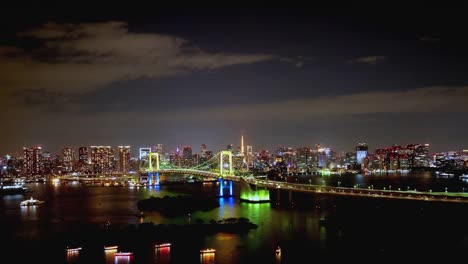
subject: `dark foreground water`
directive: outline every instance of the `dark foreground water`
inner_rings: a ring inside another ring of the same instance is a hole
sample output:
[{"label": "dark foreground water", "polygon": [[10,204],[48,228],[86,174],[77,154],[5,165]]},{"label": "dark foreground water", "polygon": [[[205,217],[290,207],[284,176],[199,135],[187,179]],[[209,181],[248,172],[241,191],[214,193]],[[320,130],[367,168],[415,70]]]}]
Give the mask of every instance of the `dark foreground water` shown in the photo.
[{"label": "dark foreground water", "polygon": [[[294,208],[289,209],[289,195],[281,192],[280,203],[283,208],[270,205],[241,203],[235,198],[219,199],[220,207],[207,212],[195,212],[190,215],[170,218],[155,212],[145,212],[142,219],[136,205],[138,200],[150,197],[191,193],[196,195],[217,193],[217,184],[191,184],[146,188],[55,186],[50,184],[28,184],[32,194],[0,197],[0,235],[2,243],[0,263],[251,263],[267,263],[362,262],[401,261],[410,258],[419,261],[439,259],[446,261],[460,256],[465,262],[468,250],[468,205],[402,201],[395,201],[341,198],[303,194],[293,194]],[[130,258],[115,258],[113,253],[106,254],[103,249],[104,245],[97,236],[89,238],[89,234],[104,229],[108,222],[115,228],[125,228],[142,222],[160,224],[187,224],[231,217],[246,217],[259,227],[244,234],[218,233],[213,235],[199,236],[180,235],[166,238],[157,237],[153,239],[127,240],[123,237],[116,240],[121,251],[132,251],[135,255]],[[411,184],[410,188],[459,189],[465,188],[465,184],[457,179],[441,179],[426,175],[384,176],[332,176],[311,178],[312,183],[324,182],[331,185],[390,186],[402,189]],[[30,196],[47,202],[42,205],[31,207],[20,207],[19,203]],[[66,255],[65,249],[66,245],[83,247],[79,253]],[[172,245],[169,249],[155,250],[154,244],[169,241]],[[216,254],[200,256],[199,251],[206,248],[216,248]],[[271,198],[276,201],[277,191],[271,191]],[[279,245],[282,251],[280,256],[274,252]],[[86,233],[88,240],[77,239]]]}]

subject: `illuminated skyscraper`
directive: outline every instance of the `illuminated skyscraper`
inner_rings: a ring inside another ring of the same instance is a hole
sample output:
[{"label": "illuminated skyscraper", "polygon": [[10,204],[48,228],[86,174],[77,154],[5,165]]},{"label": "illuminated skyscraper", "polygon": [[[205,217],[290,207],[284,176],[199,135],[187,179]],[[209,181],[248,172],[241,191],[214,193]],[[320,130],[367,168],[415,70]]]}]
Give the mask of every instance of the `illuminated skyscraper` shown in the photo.
[{"label": "illuminated skyscraper", "polygon": [[96,172],[108,172],[112,170],[113,169],[114,155],[114,150],[109,146],[91,146],[91,162],[93,165],[95,173]]},{"label": "illuminated skyscraper", "polygon": [[163,144],[158,144],[154,146],[153,146],[151,150],[152,152],[156,152],[160,154],[163,154]]},{"label": "illuminated skyscraper", "polygon": [[356,160],[358,165],[362,164],[365,157],[367,156],[368,152],[368,147],[366,143],[358,143],[358,145],[356,147]]},{"label": "illuminated skyscraper", "polygon": [[246,149],[247,153],[246,159],[247,163],[251,163],[252,162],[254,157],[253,156],[253,147],[248,145],[247,145]]},{"label": "illuminated skyscraper", "polygon": [[33,147],[23,147],[23,173],[27,175],[33,175],[40,174],[42,171],[42,147],[40,146],[35,146]]},{"label": "illuminated skyscraper", "polygon": [[130,150],[130,146],[118,146],[119,158],[119,170],[124,173],[128,172],[130,167],[130,161],[131,155]]},{"label": "illuminated skyscraper", "polygon": [[139,151],[139,159],[142,161],[146,161],[148,156],[151,151],[151,148],[149,148],[143,147],[145,148],[140,148]]},{"label": "illuminated skyscraper", "polygon": [[87,147],[79,147],[78,153],[79,155],[78,159],[80,164],[87,164],[89,163],[88,152]]},{"label": "illuminated skyscraper", "polygon": [[297,149],[296,153],[297,159],[297,165],[299,170],[307,170],[311,164],[311,149],[307,147],[304,147]]},{"label": "illuminated skyscraper", "polygon": [[185,167],[189,167],[193,166],[193,157],[192,150],[191,146],[185,146],[183,147],[182,156],[183,163],[182,166]]},{"label": "illuminated skyscraper", "polygon": [[75,154],[73,148],[69,147],[64,147],[62,150],[63,158],[63,162],[64,170],[68,172],[72,172],[75,158],[74,155]]}]

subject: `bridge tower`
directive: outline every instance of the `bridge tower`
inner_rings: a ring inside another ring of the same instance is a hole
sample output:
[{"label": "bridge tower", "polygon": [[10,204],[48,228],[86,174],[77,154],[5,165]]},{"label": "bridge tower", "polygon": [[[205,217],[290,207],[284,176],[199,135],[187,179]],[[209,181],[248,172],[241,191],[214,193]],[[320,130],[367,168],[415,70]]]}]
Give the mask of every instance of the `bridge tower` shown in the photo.
[{"label": "bridge tower", "polygon": [[[220,188],[219,195],[221,197],[232,197],[233,195],[233,185],[232,180],[226,180],[221,177],[226,176],[230,176],[234,175],[232,163],[232,152],[230,151],[222,151],[218,154],[220,155],[219,159],[220,167],[219,166],[220,176],[222,176],[218,179]],[[228,160],[228,167],[224,169],[224,157],[227,156]],[[224,189],[229,189],[229,195],[225,195],[224,193]]]},{"label": "bridge tower", "polygon": [[[160,181],[160,177],[159,173],[160,167],[160,154],[157,152],[150,152],[148,156],[149,166],[148,175],[150,179],[151,184],[154,185],[159,185]],[[152,157],[155,156],[156,158],[156,168],[153,168]]]},{"label": "bridge tower", "polygon": [[[230,151],[221,151],[220,154],[220,176],[231,176],[233,175],[232,156],[232,152]],[[224,164],[223,160],[224,156],[227,156],[228,158],[228,168],[226,169],[224,168]]]}]

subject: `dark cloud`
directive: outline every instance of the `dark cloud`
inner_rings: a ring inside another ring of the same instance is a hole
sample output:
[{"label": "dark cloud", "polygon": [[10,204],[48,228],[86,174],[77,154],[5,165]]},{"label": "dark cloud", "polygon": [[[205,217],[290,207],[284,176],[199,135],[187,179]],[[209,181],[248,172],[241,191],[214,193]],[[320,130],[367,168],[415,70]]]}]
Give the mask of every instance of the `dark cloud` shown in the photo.
[{"label": "dark cloud", "polygon": [[[5,89],[41,89],[66,93],[81,93],[100,88],[108,84],[118,81],[142,78],[158,78],[185,72],[200,70],[213,70],[228,66],[253,63],[272,59],[276,56],[265,54],[231,54],[206,52],[181,38],[168,35],[145,33],[133,33],[128,31],[127,22],[113,22],[82,24],[58,24],[50,22],[38,28],[17,34],[20,37],[37,39],[43,41],[41,48],[30,51],[21,51],[19,47],[9,46],[0,48],[0,84]],[[41,53],[54,54],[46,60],[42,60],[36,55]],[[4,56],[12,53],[16,54],[14,58]]]}]

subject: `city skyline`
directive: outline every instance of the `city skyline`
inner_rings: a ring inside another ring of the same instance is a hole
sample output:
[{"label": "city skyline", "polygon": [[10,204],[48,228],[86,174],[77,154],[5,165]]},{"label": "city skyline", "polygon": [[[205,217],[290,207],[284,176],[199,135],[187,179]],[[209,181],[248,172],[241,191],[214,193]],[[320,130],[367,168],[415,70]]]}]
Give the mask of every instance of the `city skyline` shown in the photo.
[{"label": "city skyline", "polygon": [[29,11],[11,8],[0,20],[3,30],[0,37],[0,113],[3,128],[0,139],[0,153],[5,154],[20,151],[23,146],[41,145],[52,152],[59,152],[63,146],[130,145],[136,148],[162,143],[170,149],[184,145],[199,146],[204,143],[212,149],[222,149],[228,144],[239,145],[239,132],[245,131],[245,143],[257,149],[273,149],[277,146],[312,146],[319,143],[340,151],[351,151],[358,142],[367,142],[370,149],[397,144],[429,143],[433,152],[468,149],[468,126],[464,120],[468,111],[468,78],[465,71],[468,64],[467,37],[459,33],[464,31],[464,15],[460,10],[438,8],[422,12],[402,11],[386,14],[349,10],[345,12],[322,9],[313,10],[301,9],[185,9],[155,8],[110,14],[96,10],[70,14],[67,9],[41,8]]},{"label": "city skyline", "polygon": [[190,147],[194,153],[202,153],[207,150],[218,152],[232,147],[233,152],[243,153],[247,153],[247,147],[253,148],[253,152],[258,153],[262,151],[268,151],[272,153],[280,149],[290,149],[297,150],[305,147],[307,148],[314,149],[318,146],[326,148],[338,153],[347,153],[356,152],[358,147],[364,144],[370,154],[377,150],[388,149],[394,147],[404,147],[412,145],[425,145],[430,149],[429,154],[433,154],[453,152],[467,152],[467,148],[449,149],[438,151],[432,150],[432,146],[427,143],[414,142],[410,143],[378,146],[370,146],[365,142],[357,142],[352,149],[336,149],[329,145],[321,143],[316,143],[308,145],[299,145],[295,146],[278,144],[276,146],[269,148],[260,148],[250,144],[244,144],[245,148],[246,149],[242,150],[242,144],[235,144],[231,143],[218,147],[220,148],[213,147],[209,144],[203,143],[197,145],[181,144],[171,147],[169,147],[161,143],[135,146],[127,145],[110,145],[104,144],[84,145],[70,146],[72,145],[63,146],[56,150],[53,150],[42,144],[36,144],[23,146],[14,152],[5,153],[4,156],[14,154],[17,156],[21,156],[24,148],[30,148],[39,147],[48,153],[58,155],[63,154],[64,151],[71,149],[77,153],[81,148],[104,147],[111,147],[117,155],[119,149],[124,147],[129,148],[132,157],[139,157],[140,153],[140,149],[149,150],[152,152],[161,152],[158,148],[162,148],[162,153],[168,154],[181,153],[184,147]]}]

